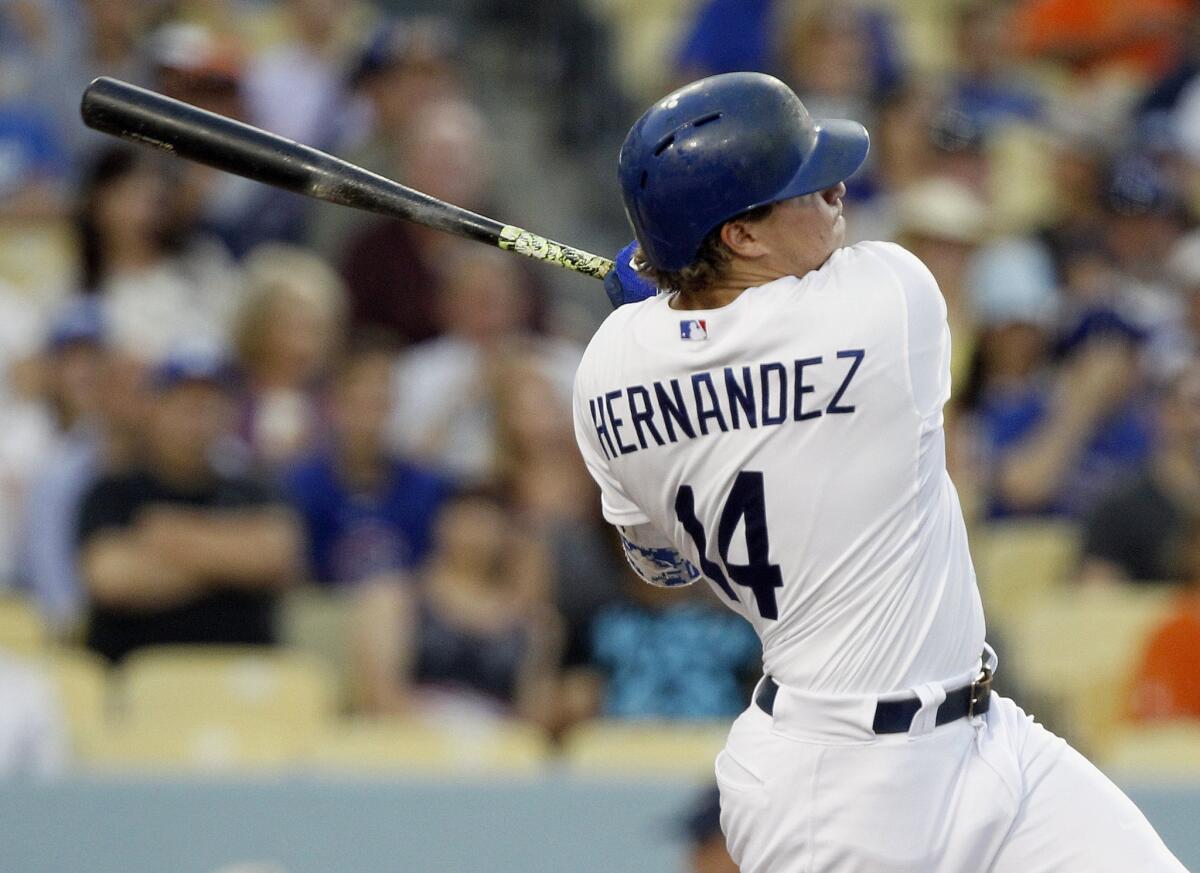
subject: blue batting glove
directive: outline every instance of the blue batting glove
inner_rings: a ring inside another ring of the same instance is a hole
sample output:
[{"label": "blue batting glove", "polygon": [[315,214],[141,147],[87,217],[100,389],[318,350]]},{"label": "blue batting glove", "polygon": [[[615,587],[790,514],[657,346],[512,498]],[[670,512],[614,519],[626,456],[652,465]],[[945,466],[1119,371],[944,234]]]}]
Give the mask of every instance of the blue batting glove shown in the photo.
[{"label": "blue batting glove", "polygon": [[637,246],[636,240],[622,249],[614,259],[615,267],[604,279],[605,289],[614,309],[626,304],[635,303],[656,296],[659,290],[632,267],[631,261]]}]

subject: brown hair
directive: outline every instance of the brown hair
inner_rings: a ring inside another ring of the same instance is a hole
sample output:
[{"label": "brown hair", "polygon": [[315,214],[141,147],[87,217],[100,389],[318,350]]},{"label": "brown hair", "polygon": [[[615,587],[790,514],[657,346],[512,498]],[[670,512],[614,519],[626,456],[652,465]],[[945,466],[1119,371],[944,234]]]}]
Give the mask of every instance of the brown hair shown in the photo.
[{"label": "brown hair", "polygon": [[691,263],[678,270],[668,271],[658,269],[650,264],[639,244],[633,256],[634,268],[662,290],[686,294],[700,292],[712,286],[724,277],[725,271],[733,257],[733,253],[721,238],[721,230],[729,221],[758,221],[768,218],[776,204],[769,203],[743,212],[723,222],[705,237]]}]

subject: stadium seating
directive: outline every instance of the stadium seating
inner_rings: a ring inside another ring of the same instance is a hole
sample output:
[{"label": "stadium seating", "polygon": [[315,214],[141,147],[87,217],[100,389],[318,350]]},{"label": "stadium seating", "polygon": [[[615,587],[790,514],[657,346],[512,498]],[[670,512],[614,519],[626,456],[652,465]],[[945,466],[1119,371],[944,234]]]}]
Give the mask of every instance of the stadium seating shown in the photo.
[{"label": "stadium seating", "polygon": [[336,698],[340,708],[347,708],[352,702],[352,667],[348,642],[350,634],[351,600],[339,592],[331,592],[314,588],[301,588],[289,592],[283,600],[280,618],[281,643],[298,651],[307,652],[328,664],[336,684]]},{"label": "stadium seating", "polygon": [[1200,780],[1200,721],[1178,721],[1124,729],[1118,732],[1109,744],[1106,752],[1101,759],[1102,766],[1119,778],[1192,781]]},{"label": "stadium seating", "polygon": [[0,596],[0,648],[17,654],[32,655],[42,652],[48,644],[49,636],[48,631],[35,606],[27,599],[13,595]]},{"label": "stadium seating", "polygon": [[313,759],[318,768],[347,772],[439,774],[456,773],[519,775],[533,775],[543,770],[548,762],[549,749],[545,734],[532,726],[515,723],[491,724],[448,723],[440,725],[388,718],[361,718],[346,720],[333,725],[316,746]]},{"label": "stadium seating", "polygon": [[120,671],[122,701],[126,717],[136,719],[151,715],[204,718],[220,712],[221,716],[286,721],[294,725],[320,724],[333,715],[333,682],[327,666],[305,653],[282,649],[212,646],[173,646],[143,649],[131,654]]},{"label": "stadium seating", "polygon": [[56,688],[69,730],[73,751],[79,758],[86,760],[105,744],[108,727],[108,703],[107,664],[102,658],[84,650],[70,650],[62,649],[45,656],[39,661]]},{"label": "stadium seating", "polygon": [[1006,628],[1019,623],[1040,605],[1039,598],[1074,578],[1078,568],[1081,546],[1081,535],[1077,527],[1070,522],[1055,520],[996,522],[975,532],[972,538],[972,554],[985,607],[990,622]]},{"label": "stadium seating", "polygon": [[1169,611],[1171,592],[1157,588],[1089,587],[1044,592],[1033,601],[1023,621],[1008,627],[1014,664],[1024,687],[1061,707],[1061,722],[1055,722],[1087,751],[1097,752],[1111,735],[1121,715],[1138,658],[1149,633]]},{"label": "stadium seating", "polygon": [[565,764],[570,771],[583,775],[711,777],[716,756],[723,746],[729,731],[728,723],[669,723],[594,721],[578,726],[568,735],[564,744]]},{"label": "stadium seating", "polygon": [[314,734],[301,730],[291,730],[286,724],[275,721],[259,722],[243,717],[227,718],[218,713],[211,718],[202,719],[147,716],[114,722],[89,751],[87,761],[92,769],[143,772],[172,772],[255,771],[292,767],[302,762],[312,749]]},{"label": "stadium seating", "polygon": [[144,649],[131,655],[117,676],[121,713],[91,758],[99,766],[166,767],[205,769],[272,767],[296,763],[309,753],[334,713],[334,682],[326,665],[303,652],[236,647],[177,647]]}]

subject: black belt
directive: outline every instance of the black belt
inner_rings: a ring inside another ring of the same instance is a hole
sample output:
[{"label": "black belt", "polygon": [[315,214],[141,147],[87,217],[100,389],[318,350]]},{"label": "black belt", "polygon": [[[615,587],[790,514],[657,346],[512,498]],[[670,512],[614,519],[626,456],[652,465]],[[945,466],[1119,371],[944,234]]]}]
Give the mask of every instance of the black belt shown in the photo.
[{"label": "black belt", "polygon": [[[939,726],[958,720],[987,712],[990,705],[992,672],[984,666],[980,678],[971,683],[948,692],[946,698],[937,710],[935,724]],[[875,734],[905,733],[910,729],[913,719],[922,706],[918,697],[891,701],[881,701],[877,703],[872,727]],[[767,715],[772,715],[775,701],[779,686],[770,676],[765,676],[755,697],[755,702]]]}]

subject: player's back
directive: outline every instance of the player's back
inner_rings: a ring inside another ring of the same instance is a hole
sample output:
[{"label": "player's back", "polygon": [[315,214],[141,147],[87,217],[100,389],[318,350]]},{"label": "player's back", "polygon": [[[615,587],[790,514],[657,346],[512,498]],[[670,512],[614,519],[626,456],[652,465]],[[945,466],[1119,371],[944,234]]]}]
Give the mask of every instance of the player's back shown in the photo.
[{"label": "player's back", "polygon": [[949,341],[942,298],[929,272],[913,256],[891,243],[866,243],[836,252],[821,270],[750,289],[724,308],[701,311],[674,310],[663,297],[618,309],[597,332],[580,367],[576,385],[576,425],[589,467],[602,486],[606,518],[619,525],[655,524],[704,574],[724,602],[750,619],[763,639],[766,670],[786,685],[827,692],[887,692],[969,670],[983,646],[983,620],[957,497],[945,471],[940,409],[949,395]]}]

